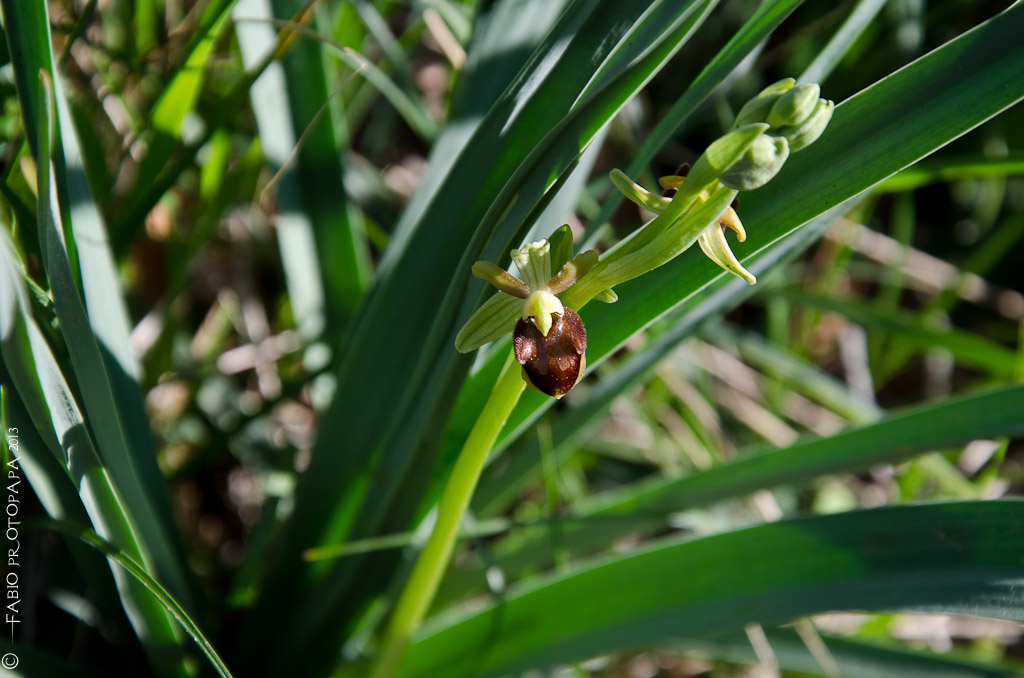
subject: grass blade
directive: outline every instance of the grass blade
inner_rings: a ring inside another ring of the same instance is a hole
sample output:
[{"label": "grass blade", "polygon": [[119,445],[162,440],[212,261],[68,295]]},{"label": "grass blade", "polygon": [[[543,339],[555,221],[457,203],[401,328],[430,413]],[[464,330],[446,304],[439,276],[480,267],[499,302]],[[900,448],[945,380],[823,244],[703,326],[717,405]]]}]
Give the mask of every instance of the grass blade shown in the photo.
[{"label": "grass blade", "polygon": [[141,564],[92,530],[84,530],[72,524],[58,521],[50,521],[45,525],[67,536],[76,538],[98,551],[121,567],[146,589],[174,618],[196,643],[220,676],[224,678],[231,678],[232,674],[198,626],[189,616],[185,610],[159,582],[152,578]]},{"label": "grass blade", "polygon": [[[805,439],[789,447],[768,452],[746,451],[738,460],[683,477],[656,477],[594,496],[578,505],[574,520],[554,531],[547,527],[509,547],[496,549],[496,561],[510,579],[551,564],[556,547],[579,553],[590,553],[630,534],[662,529],[668,514],[786,484],[804,483],[826,474],[863,471],[878,463],[895,463],[928,451],[982,438],[1024,434],[1024,421],[1016,414],[1024,410],[1024,386],[1013,386],[893,413],[876,422],[847,430],[830,437]],[[483,566],[476,561],[463,572],[453,573],[443,585],[444,597],[450,600],[484,583]],[[588,522],[586,518],[611,518],[633,518]]]},{"label": "grass blade", "polygon": [[[12,244],[5,230],[0,235],[0,273],[6,280],[0,287],[0,344],[5,366],[11,370],[11,379],[31,416],[36,429],[59,459],[74,485],[92,523],[101,534],[138,560],[141,553],[134,526],[123,511],[123,501],[113,488],[110,477],[100,463],[78,406],[43,335],[34,321]],[[142,586],[118,570],[113,572],[125,611],[159,675],[186,675],[184,660],[180,653],[181,640],[173,623],[164,610]],[[37,457],[35,465],[45,468],[47,462]]]},{"label": "grass blade", "polygon": [[[740,629],[750,622],[773,623],[823,611],[845,609],[927,611],[1024,620],[1020,559],[1024,557],[1024,542],[1018,538],[1024,511],[1024,501],[1002,500],[883,508],[784,521],[691,541],[668,540],[627,555],[607,558],[572,573],[533,584],[475,612],[442,618],[410,648],[405,676],[498,676],[624,648],[662,643],[679,635],[705,635]],[[755,553],[758,567],[747,566]]]}]

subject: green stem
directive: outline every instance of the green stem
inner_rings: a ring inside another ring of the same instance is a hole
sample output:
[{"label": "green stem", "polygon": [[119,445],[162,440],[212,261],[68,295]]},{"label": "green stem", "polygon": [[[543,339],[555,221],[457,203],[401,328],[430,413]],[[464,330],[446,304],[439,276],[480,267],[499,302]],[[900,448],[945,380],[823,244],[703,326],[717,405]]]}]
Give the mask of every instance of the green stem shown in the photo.
[{"label": "green stem", "polygon": [[419,627],[436,593],[439,583],[451,557],[462,517],[467,509],[488,455],[525,387],[518,366],[511,351],[487,401],[464,444],[440,499],[434,528],[423,550],[418,557],[389,622],[381,648],[371,674],[371,678],[392,678],[396,674],[410,639]]}]

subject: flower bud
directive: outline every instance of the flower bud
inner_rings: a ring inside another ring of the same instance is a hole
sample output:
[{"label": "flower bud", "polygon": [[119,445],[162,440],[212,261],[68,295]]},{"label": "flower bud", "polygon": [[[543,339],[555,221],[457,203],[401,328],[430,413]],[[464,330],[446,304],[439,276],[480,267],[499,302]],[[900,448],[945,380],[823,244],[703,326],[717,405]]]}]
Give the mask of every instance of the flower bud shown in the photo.
[{"label": "flower bud", "polygon": [[788,139],[790,151],[796,152],[816,141],[828,124],[834,111],[834,104],[831,100],[818,99],[811,113],[798,125],[787,127],[782,127],[772,132]]},{"label": "flower bud", "polygon": [[774,129],[776,128],[799,125],[814,111],[820,92],[820,87],[816,84],[802,84],[786,91],[777,98],[765,121]]},{"label": "flower bud", "polygon": [[773,107],[780,97],[794,86],[795,80],[791,78],[787,78],[766,87],[757,95],[746,103],[739,112],[733,125],[734,128],[748,124],[766,121]]},{"label": "flower bud", "polygon": [[731,165],[720,177],[721,184],[736,190],[750,190],[761,187],[774,177],[785,162],[789,154],[789,147],[786,139],[762,134],[749,146],[740,159]]},{"label": "flower bud", "polygon": [[552,325],[546,334],[531,322],[521,319],[516,324],[513,339],[513,346],[516,359],[522,366],[522,375],[525,382],[532,387],[552,397],[560,398],[570,391],[581,378],[585,370],[586,333],[582,322],[577,313],[566,306],[564,312]]}]

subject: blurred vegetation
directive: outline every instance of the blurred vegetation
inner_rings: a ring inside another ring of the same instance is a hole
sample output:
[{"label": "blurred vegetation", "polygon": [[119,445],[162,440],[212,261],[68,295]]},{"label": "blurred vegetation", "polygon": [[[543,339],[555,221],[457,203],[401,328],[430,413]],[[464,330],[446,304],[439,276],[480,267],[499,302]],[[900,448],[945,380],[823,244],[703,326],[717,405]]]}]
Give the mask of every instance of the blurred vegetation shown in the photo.
[{"label": "blurred vegetation", "polygon": [[[455,355],[453,334],[484,297],[467,264],[480,258],[507,264],[509,249],[569,222],[579,242],[605,250],[650,218],[616,196],[607,174],[618,166],[646,186],[695,158],[732,123],[737,107],[767,84],[788,76],[816,81],[837,105],[836,135],[765,188],[739,198],[749,237],[735,252],[758,266],[759,285],[748,290],[690,252],[650,281],[621,286],[619,303],[582,313],[591,340],[587,378],[558,404],[528,392],[510,420],[474,497],[472,517],[429,620],[400,675],[717,676],[1010,676],[1024,671],[1021,582],[1024,465],[1024,135],[1022,8],[1006,1],[689,2],[644,4],[555,0],[49,0],[4,0],[0,125],[4,429],[19,428],[22,491],[21,624],[0,650],[17,654],[22,675],[213,675],[213,653],[192,642],[151,591],[162,585],[236,675],[363,675],[444,480],[505,356],[506,344],[467,358]],[[845,107],[841,104],[903,69],[902,92]],[[141,587],[109,554],[132,561],[159,585]],[[938,66],[921,58],[966,34],[957,53]],[[674,107],[696,80],[709,88],[686,112]],[[737,35],[736,60],[701,76]],[[746,23],[759,10],[767,13],[764,39]],[[53,109],[39,69],[54,74]],[[850,565],[836,553],[867,554]]]}]

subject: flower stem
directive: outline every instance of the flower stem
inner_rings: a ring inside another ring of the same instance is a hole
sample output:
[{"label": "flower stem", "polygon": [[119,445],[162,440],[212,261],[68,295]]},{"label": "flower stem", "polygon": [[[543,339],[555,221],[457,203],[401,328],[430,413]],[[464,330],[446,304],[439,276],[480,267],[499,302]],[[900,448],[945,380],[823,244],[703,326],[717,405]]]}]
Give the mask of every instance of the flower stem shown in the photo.
[{"label": "flower stem", "polygon": [[389,622],[379,654],[373,667],[372,678],[393,678],[396,674],[410,639],[419,627],[435,595],[442,576],[450,560],[462,518],[467,509],[488,455],[525,387],[519,373],[519,366],[510,352],[485,405],[463,445],[440,499],[434,528],[424,548],[418,557]]}]

